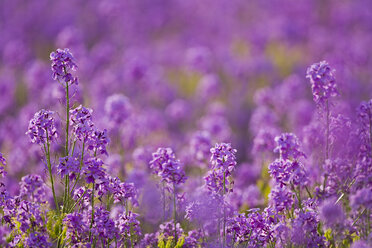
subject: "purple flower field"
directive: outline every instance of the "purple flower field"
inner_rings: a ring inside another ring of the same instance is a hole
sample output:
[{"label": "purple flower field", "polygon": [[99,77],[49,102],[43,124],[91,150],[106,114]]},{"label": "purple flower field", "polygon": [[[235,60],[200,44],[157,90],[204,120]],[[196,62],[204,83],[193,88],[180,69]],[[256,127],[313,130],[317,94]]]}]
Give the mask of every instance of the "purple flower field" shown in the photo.
[{"label": "purple flower field", "polygon": [[239,248],[279,247],[288,248],[313,247],[372,248],[372,0],[290,0],[286,1],[272,0],[74,0],[1,0],[0,8],[0,247],[149,248]]}]

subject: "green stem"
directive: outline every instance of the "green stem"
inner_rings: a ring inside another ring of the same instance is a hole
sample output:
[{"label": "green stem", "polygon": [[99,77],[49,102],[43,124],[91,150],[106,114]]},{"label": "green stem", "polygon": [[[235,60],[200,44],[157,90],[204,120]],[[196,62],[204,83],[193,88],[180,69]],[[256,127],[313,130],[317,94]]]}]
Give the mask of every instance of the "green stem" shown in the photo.
[{"label": "green stem", "polygon": [[85,147],[85,142],[84,140],[82,147],[82,149],[80,161],[80,166],[79,173],[76,179],[71,191],[70,190],[70,194],[72,194],[76,186],[78,181],[80,178],[82,168],[83,164],[84,151]]},{"label": "green stem", "polygon": [[91,230],[93,225],[94,217],[94,196],[95,184],[93,181],[92,188],[91,203],[92,208],[91,217],[91,221],[89,233],[89,241],[91,241]]},{"label": "green stem", "polygon": [[50,147],[48,134],[48,130],[46,128],[47,145],[46,147],[44,143],[44,149],[46,154],[47,160],[47,164],[49,173],[52,186],[52,191],[54,200],[56,207],[58,215],[59,213],[59,208],[55,192],[54,183],[52,172],[51,162],[50,157]]},{"label": "green stem", "polygon": [[174,183],[173,185],[173,191],[174,195],[173,200],[174,216],[174,230],[175,240],[174,238],[175,243],[174,243],[176,246],[178,239],[177,234],[177,230],[176,226],[177,222],[177,217],[176,200],[176,187]]},{"label": "green stem", "polygon": [[[225,205],[224,203],[223,210],[223,247],[225,247],[226,239],[226,214]],[[224,172],[223,177],[223,196],[225,195],[226,191],[226,172]]]}]

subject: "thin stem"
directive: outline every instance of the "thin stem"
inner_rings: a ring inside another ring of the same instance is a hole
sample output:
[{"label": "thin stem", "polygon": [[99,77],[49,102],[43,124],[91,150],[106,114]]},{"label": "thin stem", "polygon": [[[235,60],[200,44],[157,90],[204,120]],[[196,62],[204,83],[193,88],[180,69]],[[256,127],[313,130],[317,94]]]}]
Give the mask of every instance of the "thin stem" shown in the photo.
[{"label": "thin stem", "polygon": [[92,186],[91,204],[92,209],[91,216],[91,221],[89,233],[89,241],[91,241],[91,230],[93,225],[94,217],[94,196],[95,184],[93,181]]},{"label": "thin stem", "polygon": [[162,194],[163,200],[162,198],[163,202],[163,222],[165,222],[166,218],[166,211],[165,207],[166,209],[165,194],[165,184],[163,181]]},{"label": "thin stem", "polygon": [[305,188],[310,198],[314,198],[313,197],[307,186],[305,184]]},{"label": "thin stem", "polygon": [[173,200],[174,216],[174,230],[175,240],[174,238],[175,243],[174,243],[176,246],[178,239],[177,234],[177,230],[176,226],[177,222],[177,217],[176,200],[176,186],[174,182],[173,187],[173,191],[174,195]]},{"label": "thin stem", "polygon": [[[67,81],[66,84],[66,88],[65,86],[66,92],[66,126],[65,149],[65,156],[68,156],[69,154],[69,149],[68,145],[69,139],[69,104],[69,85]],[[64,193],[63,210],[64,214],[66,212],[68,203],[69,203],[69,178],[67,174],[65,177],[65,188]],[[66,70],[64,67],[65,72],[66,74]]]},{"label": "thin stem", "polygon": [[50,147],[48,134],[48,130],[46,129],[47,146],[46,147],[44,143],[44,148],[47,159],[47,165],[49,173],[52,186],[52,190],[53,196],[57,211],[58,215],[60,213],[59,210],[59,208],[55,192],[54,186],[54,182],[52,172],[50,157]]},{"label": "thin stem", "polygon": [[[226,212],[225,205],[224,203],[223,210],[223,247],[225,247],[226,239]],[[226,172],[224,172],[223,177],[223,196],[225,195],[226,191]]]},{"label": "thin stem", "polygon": [[[325,160],[326,162],[329,158],[329,141],[330,125],[329,121],[330,117],[329,102],[327,98],[326,103],[326,147],[325,156]],[[326,185],[328,177],[327,173],[326,175],[325,173],[323,184],[323,192],[325,192]]]},{"label": "thin stem", "polygon": [[80,161],[80,166],[79,173],[76,179],[71,191],[70,190],[70,194],[72,194],[75,188],[77,183],[80,178],[82,168],[83,164],[84,152],[85,146],[85,142],[84,140],[82,147],[82,149]]}]

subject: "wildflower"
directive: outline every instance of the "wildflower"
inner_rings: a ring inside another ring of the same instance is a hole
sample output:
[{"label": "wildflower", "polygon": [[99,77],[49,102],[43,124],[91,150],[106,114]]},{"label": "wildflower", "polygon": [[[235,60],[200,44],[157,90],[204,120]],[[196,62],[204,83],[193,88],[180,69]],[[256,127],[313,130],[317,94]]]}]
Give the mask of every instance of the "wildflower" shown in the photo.
[{"label": "wildflower", "polygon": [[51,68],[53,73],[52,76],[54,80],[62,80],[66,83],[73,84],[78,84],[78,80],[77,77],[73,77],[71,73],[70,72],[71,70],[75,71],[77,69],[77,65],[75,63],[74,58],[72,54],[69,50],[70,49],[65,48],[64,50],[60,49],[58,49],[50,54],[50,59],[52,62]]},{"label": "wildflower", "polygon": [[55,120],[53,116],[54,112],[52,111],[42,109],[42,110],[38,111],[30,121],[29,123],[28,130],[26,133],[31,138],[31,142],[43,145],[47,143],[48,140],[48,142],[52,142],[56,140],[58,136],[57,130],[55,124]]},{"label": "wildflower", "polygon": [[321,61],[310,66],[307,70],[306,74],[306,78],[309,78],[312,87],[313,97],[314,101],[318,104],[324,104],[326,100],[327,100],[331,97],[337,96],[338,94],[334,74],[336,70],[332,69],[326,61]]}]

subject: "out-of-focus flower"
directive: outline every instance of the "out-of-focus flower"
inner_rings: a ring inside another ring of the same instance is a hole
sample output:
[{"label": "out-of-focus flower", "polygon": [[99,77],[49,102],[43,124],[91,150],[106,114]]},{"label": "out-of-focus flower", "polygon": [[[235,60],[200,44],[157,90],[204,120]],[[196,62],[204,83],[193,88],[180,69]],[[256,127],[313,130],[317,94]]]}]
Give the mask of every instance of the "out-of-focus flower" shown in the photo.
[{"label": "out-of-focus flower", "polygon": [[337,225],[342,225],[343,222],[345,218],[345,214],[342,208],[343,207],[336,203],[336,199],[332,198],[329,198],[324,201],[319,207],[319,216],[326,226],[331,228],[336,226]]},{"label": "out-of-focus flower", "polygon": [[111,122],[114,124],[119,125],[123,123],[131,114],[132,108],[131,104],[128,98],[125,96],[121,94],[115,94],[110,96],[106,99],[106,100],[104,108],[109,122]]}]

